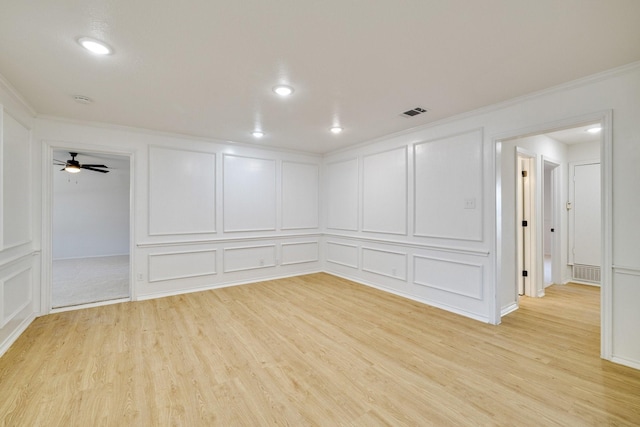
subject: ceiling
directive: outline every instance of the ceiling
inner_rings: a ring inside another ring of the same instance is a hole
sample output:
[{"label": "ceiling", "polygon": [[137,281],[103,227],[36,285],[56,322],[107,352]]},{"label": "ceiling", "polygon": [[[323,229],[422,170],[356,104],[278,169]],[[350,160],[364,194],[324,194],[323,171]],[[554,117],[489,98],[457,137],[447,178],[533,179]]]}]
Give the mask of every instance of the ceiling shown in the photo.
[{"label": "ceiling", "polygon": [[[185,1],[119,0],[4,0],[0,17],[0,72],[40,115],[129,126],[207,138],[319,153],[324,153],[434,121],[640,60],[640,1],[634,0],[329,0],[189,0]],[[107,42],[116,52],[100,58],[82,49],[76,40],[84,35]],[[272,93],[272,87],[282,82],[295,88],[294,95],[284,99]],[[400,117],[401,112],[420,106],[429,112],[410,118]],[[94,101],[87,105],[76,102],[73,95],[83,95]],[[336,136],[328,131],[332,125],[341,125],[345,130]],[[266,132],[262,139],[254,139],[250,134],[255,128]]]}]

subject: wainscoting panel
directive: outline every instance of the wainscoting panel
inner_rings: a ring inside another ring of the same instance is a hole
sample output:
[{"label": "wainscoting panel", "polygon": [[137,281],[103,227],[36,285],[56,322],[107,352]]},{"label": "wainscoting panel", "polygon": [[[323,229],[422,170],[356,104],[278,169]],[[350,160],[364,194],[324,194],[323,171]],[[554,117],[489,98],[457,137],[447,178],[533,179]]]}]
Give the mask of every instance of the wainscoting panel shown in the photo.
[{"label": "wainscoting panel", "polygon": [[477,241],[481,241],[483,237],[482,215],[483,207],[482,191],[483,185],[483,132],[480,129],[430,141],[414,144],[414,193],[415,198],[414,217],[414,234],[418,236]]},{"label": "wainscoting panel", "polygon": [[244,247],[228,248],[224,248],[224,273],[239,271],[250,270],[269,267],[274,267],[276,264],[276,244],[271,245],[247,246]]},{"label": "wainscoting panel", "polygon": [[215,250],[207,250],[176,252],[156,253],[148,255],[148,266],[149,270],[148,274],[149,282],[178,279],[210,275],[216,274],[216,255],[217,251]]},{"label": "wainscoting panel", "polygon": [[364,156],[363,161],[363,231],[407,235],[407,147],[401,147],[390,151]]},{"label": "wainscoting panel", "polygon": [[282,161],[282,229],[302,229],[317,228],[319,224],[319,211],[318,207],[319,187],[319,166],[315,164],[310,164],[287,161]]},{"label": "wainscoting panel", "polygon": [[2,171],[2,201],[0,205],[2,209],[3,232],[0,236],[2,240],[2,247],[6,249],[20,245],[31,241],[31,208],[30,201],[31,193],[30,189],[32,165],[30,157],[30,131],[19,123],[10,115],[2,111],[1,145]]},{"label": "wainscoting panel", "polygon": [[0,328],[2,328],[27,306],[32,300],[32,280],[30,268],[26,268],[13,273],[0,280],[0,284],[2,288],[2,302],[0,316]]},{"label": "wainscoting panel", "polygon": [[407,254],[405,253],[382,250],[370,248],[362,248],[362,270],[365,271],[405,281],[407,280]]},{"label": "wainscoting panel", "polygon": [[215,204],[216,196],[216,157],[214,153],[191,151],[151,146],[149,150],[149,235],[199,234],[216,232],[216,208]]},{"label": "wainscoting panel", "polygon": [[475,299],[482,300],[483,296],[483,266],[480,264],[476,264],[446,259],[414,255],[413,259],[414,269],[414,283],[418,285],[424,286]]},{"label": "wainscoting panel", "polygon": [[640,269],[636,268],[626,268],[614,267],[612,293],[614,310],[612,314],[613,332],[613,356],[619,362],[640,370],[640,358],[636,355],[640,355],[640,339],[629,339],[630,335],[629,331],[636,331],[632,334],[637,338],[638,336],[637,325],[640,325],[640,308],[638,303],[640,300]]},{"label": "wainscoting panel", "polygon": [[326,246],[327,250],[326,260],[331,263],[337,264],[357,269],[358,267],[358,246],[334,242],[327,242]]},{"label": "wainscoting panel", "polygon": [[358,159],[354,158],[348,160],[332,163],[327,165],[327,188],[325,192],[327,196],[327,227],[331,229],[335,229],[357,231],[358,227],[358,203],[359,199],[358,194]]},{"label": "wainscoting panel", "polygon": [[315,262],[319,260],[319,244],[316,240],[315,242],[284,243],[281,245],[282,251],[282,260],[281,265],[291,265],[311,262]]},{"label": "wainscoting panel", "polygon": [[223,190],[224,208],[224,215],[223,219],[225,232],[276,230],[276,164],[275,160],[224,154],[224,176]]}]

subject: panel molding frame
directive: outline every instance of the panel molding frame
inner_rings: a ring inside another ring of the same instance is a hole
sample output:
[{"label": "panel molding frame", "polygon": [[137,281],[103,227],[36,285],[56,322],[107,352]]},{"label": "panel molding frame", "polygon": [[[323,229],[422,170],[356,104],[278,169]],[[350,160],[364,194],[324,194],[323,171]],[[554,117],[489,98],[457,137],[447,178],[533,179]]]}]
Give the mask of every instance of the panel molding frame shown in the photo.
[{"label": "panel molding frame", "polygon": [[[354,245],[336,242],[327,241],[326,243],[327,247],[330,245],[334,245],[347,247],[355,249],[358,259],[357,263],[359,263],[359,253],[358,249],[359,249],[358,245]],[[327,252],[326,261],[334,264],[341,265],[352,268],[357,269],[359,269],[359,265],[353,265],[339,261],[329,259],[328,253]]]},{"label": "panel molding frame", "polygon": [[[276,231],[278,224],[277,203],[278,198],[277,189],[278,167],[278,163],[276,159],[226,153],[222,153],[222,231],[224,233],[260,232],[267,231]],[[232,230],[226,228],[226,220],[225,209],[226,205],[225,200],[225,180],[225,159],[229,157],[258,160],[273,162],[274,166],[273,186],[275,195],[273,206],[274,219],[274,223],[273,227],[263,228],[231,229]]]},{"label": "panel molding frame", "polygon": [[[485,289],[484,276],[484,265],[442,258],[414,254],[412,255],[413,261],[413,284],[426,287],[453,294],[458,295],[480,301],[484,300]],[[420,282],[421,281],[416,280],[416,259],[425,259],[429,260],[473,267],[479,269],[480,285],[479,295],[474,295],[469,293],[456,291],[432,284]]]},{"label": "panel molding frame", "polygon": [[[474,242],[483,242],[485,237],[484,225],[485,223],[485,213],[487,196],[485,194],[485,167],[484,163],[485,135],[485,128],[481,126],[462,131],[451,134],[412,143],[411,146],[413,161],[413,230],[412,236],[422,238],[431,238],[447,240]],[[480,237],[475,239],[464,238],[441,235],[420,234],[416,232],[417,209],[416,198],[417,187],[416,178],[416,155],[415,151],[417,146],[463,135],[474,133],[475,132],[480,132],[480,150],[481,160],[479,166],[479,176],[480,198],[481,208],[479,209],[480,213]]]},{"label": "panel molding frame", "polygon": [[[204,249],[202,250],[190,250],[184,251],[162,252],[147,254],[147,273],[148,283],[153,283],[165,281],[183,279],[197,277],[209,276],[218,274],[217,269],[217,260],[215,256],[217,256],[217,249]],[[185,275],[178,275],[169,277],[165,277],[151,280],[151,258],[172,255],[179,255],[197,253],[205,253],[211,251],[214,255],[214,263],[212,272],[201,273]]]},{"label": "panel molding frame", "polygon": [[[248,271],[266,268],[276,267],[277,265],[276,261],[277,257],[277,244],[273,244],[257,245],[252,245],[239,247],[223,248],[223,273],[231,273],[243,271]],[[245,268],[233,269],[227,269],[226,262],[225,254],[232,251],[236,250],[251,249],[256,249],[258,248],[272,248],[275,250],[273,252],[274,256],[273,260],[273,264],[266,264],[259,266]]]},{"label": "panel molding frame", "polygon": [[301,261],[289,262],[284,262],[283,256],[280,264],[282,266],[290,265],[294,265],[314,262],[318,262],[320,258],[319,256],[320,252],[320,241],[307,241],[305,242],[289,242],[281,243],[281,248],[288,246],[302,245],[315,244],[317,248],[317,255],[315,259]]},{"label": "panel molding frame", "polygon": [[363,271],[383,276],[402,281],[407,282],[408,278],[408,264],[409,254],[405,252],[394,251],[362,246],[361,249],[362,254],[362,258],[364,258],[364,251],[372,251],[391,254],[396,255],[400,255],[404,257],[405,271],[404,277],[395,276],[381,272],[372,270],[365,268],[364,260],[362,263],[362,271]]},{"label": "panel molding frame", "polygon": [[[31,266],[27,266],[12,273],[0,279],[0,290],[2,293],[2,300],[0,304],[0,329],[4,328],[12,320],[22,311],[31,304],[33,303],[33,276],[32,272],[33,268]],[[4,294],[6,282],[26,272],[28,273],[28,283],[29,281],[27,301],[18,306],[9,316],[5,316],[4,309],[4,301],[5,299]]]},{"label": "panel molding frame", "polygon": [[[368,154],[362,156],[361,178],[362,186],[359,196],[361,200],[361,228],[363,232],[380,234],[408,236],[409,230],[409,160],[409,145],[403,145],[384,150]],[[402,150],[404,155],[405,165],[405,172],[404,176],[405,184],[405,204],[406,208],[404,216],[404,232],[393,232],[368,229],[365,226],[365,216],[366,212],[364,208],[365,186],[365,158],[374,156],[391,152],[398,150]]]},{"label": "panel molding frame", "polygon": [[[307,162],[302,162],[290,160],[282,160],[280,170],[280,178],[281,183],[280,188],[280,206],[280,210],[283,214],[284,210],[284,181],[283,177],[284,171],[284,165],[287,163],[302,165],[312,166],[316,167],[317,179],[317,189],[318,197],[316,209],[317,219],[316,225],[312,227],[285,227],[282,222],[281,225],[280,230],[303,230],[318,229],[320,225],[321,212],[319,200],[321,192],[321,182],[320,165],[315,163]],[[283,219],[281,217],[281,222]]]},{"label": "panel molding frame", "polygon": [[[360,177],[361,161],[359,156],[355,156],[344,159],[337,160],[330,162],[325,165],[325,169],[329,169],[330,166],[342,163],[346,163],[351,161],[355,161],[357,166],[357,185],[356,183],[357,191],[356,198],[357,202],[356,211],[356,228],[331,227],[329,223],[329,219],[328,202],[327,205],[327,223],[325,228],[331,230],[352,231],[357,232],[360,226],[359,222],[360,218],[360,209],[361,209],[359,201],[361,200],[362,194],[360,182]],[[325,189],[325,192],[328,192],[328,189]],[[328,172],[326,175],[328,176]]]},{"label": "panel molding frame", "polygon": [[274,236],[247,236],[223,237],[214,239],[171,241],[147,242],[140,242],[135,244],[139,248],[152,248],[157,247],[180,246],[202,245],[231,243],[252,241],[277,240],[300,238],[306,238],[315,237],[320,238],[324,235],[321,233],[291,233],[287,234],[281,234]]},{"label": "panel molding frame", "polygon": [[[147,200],[147,236],[170,236],[193,235],[214,234],[218,234],[217,225],[217,188],[218,184],[217,169],[217,153],[208,151],[191,149],[181,149],[159,145],[149,145],[147,148],[147,186],[146,190]],[[214,173],[214,192],[213,196],[214,200],[213,219],[213,231],[202,230],[189,232],[152,232],[151,229],[151,173],[151,150],[155,148],[170,151],[187,152],[212,155],[213,156],[215,168]]]}]

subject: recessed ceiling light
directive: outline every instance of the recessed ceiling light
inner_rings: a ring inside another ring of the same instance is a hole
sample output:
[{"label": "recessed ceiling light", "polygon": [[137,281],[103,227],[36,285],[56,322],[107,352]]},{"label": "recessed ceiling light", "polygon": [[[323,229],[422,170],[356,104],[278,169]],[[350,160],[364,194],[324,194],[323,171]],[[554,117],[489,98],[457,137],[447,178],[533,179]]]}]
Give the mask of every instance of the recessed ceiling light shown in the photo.
[{"label": "recessed ceiling light", "polygon": [[257,130],[252,132],[252,136],[256,138],[262,138],[264,136],[264,132]]},{"label": "recessed ceiling light", "polygon": [[294,90],[291,86],[283,85],[278,85],[273,87],[273,91],[277,94],[284,97],[291,95],[294,91]]},{"label": "recessed ceiling light", "polygon": [[335,134],[338,134],[342,132],[343,128],[338,126],[335,126],[331,128],[330,131]]},{"label": "recessed ceiling light", "polygon": [[594,134],[600,132],[602,128],[599,126],[595,127],[592,128],[588,129],[587,128],[587,132]]},{"label": "recessed ceiling light", "polygon": [[103,42],[90,38],[86,37],[78,38],[78,43],[83,47],[93,53],[99,55],[108,55],[114,52],[108,45]]}]

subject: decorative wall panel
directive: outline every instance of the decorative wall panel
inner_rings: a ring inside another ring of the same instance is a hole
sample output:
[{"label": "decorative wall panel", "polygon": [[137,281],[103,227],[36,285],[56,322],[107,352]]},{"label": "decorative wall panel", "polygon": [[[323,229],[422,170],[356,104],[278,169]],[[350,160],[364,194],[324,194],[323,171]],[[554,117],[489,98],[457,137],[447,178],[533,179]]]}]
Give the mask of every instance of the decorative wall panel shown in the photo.
[{"label": "decorative wall panel", "polygon": [[268,267],[274,267],[276,264],[276,245],[262,245],[258,246],[250,246],[224,249],[224,273],[238,271],[249,270]]},{"label": "decorative wall panel", "polygon": [[363,157],[363,231],[396,234],[407,234],[407,147],[392,150]]},{"label": "decorative wall panel", "polygon": [[249,157],[244,157],[224,154],[224,232],[276,230],[276,162],[273,160]]},{"label": "decorative wall panel", "polygon": [[30,135],[28,130],[7,113],[2,110],[2,139],[1,151],[2,157],[2,216],[3,226],[2,243],[4,248],[10,248],[31,241],[31,212],[30,199],[31,193],[30,188],[32,165],[30,157]]},{"label": "decorative wall panel", "polygon": [[319,175],[319,169],[318,165],[284,161],[282,163],[282,229],[294,229],[317,228],[319,224],[318,217]]},{"label": "decorative wall panel", "polygon": [[414,190],[415,194],[414,233],[417,236],[479,241],[483,239],[482,226],[483,137],[481,129],[421,143],[414,144]]},{"label": "decorative wall panel", "polygon": [[149,274],[149,282],[186,278],[216,274],[216,250],[202,250],[198,251],[172,252],[151,254],[148,256]]},{"label": "decorative wall panel", "polygon": [[319,260],[319,242],[300,242],[298,243],[284,243],[281,245],[282,249],[282,260],[281,265],[288,265],[305,263],[310,262],[315,262]]},{"label": "decorative wall panel", "polygon": [[358,246],[332,242],[327,242],[327,261],[333,263],[353,268],[358,268]]},{"label": "decorative wall panel", "polygon": [[483,269],[482,265],[444,259],[421,256],[414,256],[414,283],[420,285],[480,300],[483,298]]},{"label": "decorative wall panel", "polygon": [[216,192],[216,159],[215,154],[211,153],[181,150],[158,147],[149,147],[149,235],[193,234],[216,233]]},{"label": "decorative wall panel", "polygon": [[326,191],[327,199],[327,227],[331,229],[351,230],[355,232],[358,228],[358,160],[356,158],[338,162],[327,165],[327,187]]},{"label": "decorative wall panel", "polygon": [[0,307],[1,311],[0,316],[0,328],[4,327],[12,319],[26,307],[32,301],[32,294],[31,290],[32,286],[31,273],[31,269],[23,269],[1,280],[0,281],[2,296],[2,303]]},{"label": "decorative wall panel", "polygon": [[365,271],[406,281],[407,277],[407,254],[405,253],[382,250],[370,248],[362,248],[362,270]]}]

